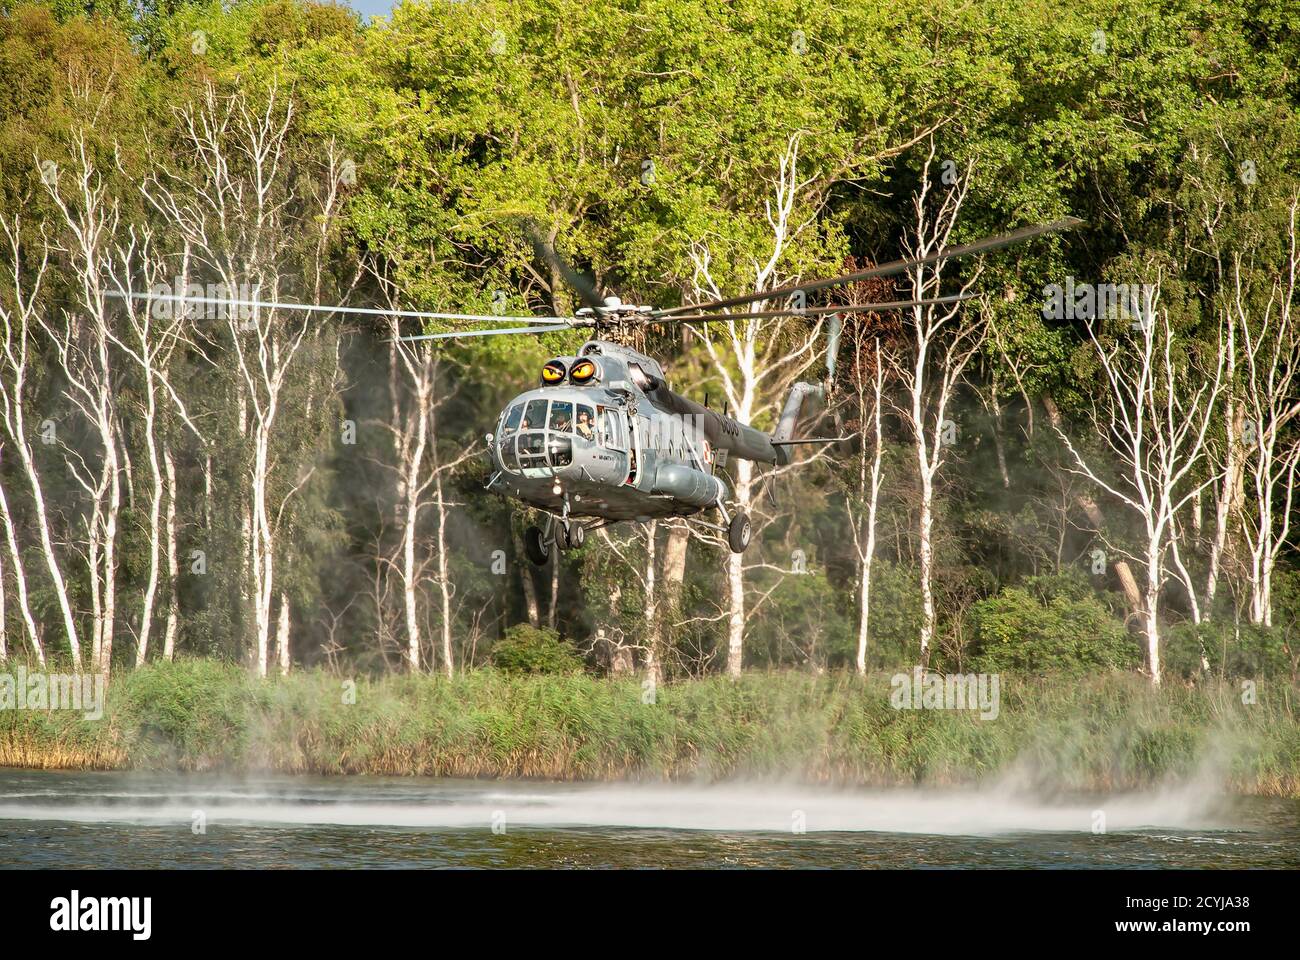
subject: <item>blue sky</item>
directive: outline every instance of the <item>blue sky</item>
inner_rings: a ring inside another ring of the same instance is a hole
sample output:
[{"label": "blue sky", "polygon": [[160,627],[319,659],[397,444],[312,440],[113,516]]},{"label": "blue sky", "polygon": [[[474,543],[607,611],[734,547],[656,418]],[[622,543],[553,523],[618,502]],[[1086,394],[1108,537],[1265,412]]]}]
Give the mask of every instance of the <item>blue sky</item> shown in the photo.
[{"label": "blue sky", "polygon": [[368,17],[375,14],[388,15],[396,0],[344,0],[347,4]]}]

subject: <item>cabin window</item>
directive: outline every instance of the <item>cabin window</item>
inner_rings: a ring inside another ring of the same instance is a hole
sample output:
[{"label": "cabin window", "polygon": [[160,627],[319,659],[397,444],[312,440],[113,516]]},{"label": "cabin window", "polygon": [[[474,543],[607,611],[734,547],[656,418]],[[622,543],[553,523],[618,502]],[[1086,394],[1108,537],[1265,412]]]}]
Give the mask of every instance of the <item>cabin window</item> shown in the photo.
[{"label": "cabin window", "polygon": [[572,461],[572,438],[566,434],[550,433],[547,445],[550,465],[557,467],[568,466]]},{"label": "cabin window", "polygon": [[523,469],[546,466],[545,456],[546,452],[546,433],[539,430],[521,433],[518,440],[519,458],[520,467]]},{"label": "cabin window", "polygon": [[622,450],[626,448],[622,423],[622,419],[619,415],[619,411],[615,408],[601,408],[605,427],[605,445],[611,449]]}]

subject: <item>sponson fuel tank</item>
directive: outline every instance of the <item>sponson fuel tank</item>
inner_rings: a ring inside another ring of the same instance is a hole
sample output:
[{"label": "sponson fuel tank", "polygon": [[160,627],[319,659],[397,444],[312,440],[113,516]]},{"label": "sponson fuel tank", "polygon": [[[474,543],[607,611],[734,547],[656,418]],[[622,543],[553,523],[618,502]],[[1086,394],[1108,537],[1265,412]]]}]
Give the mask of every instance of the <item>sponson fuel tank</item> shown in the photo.
[{"label": "sponson fuel tank", "polygon": [[659,495],[668,495],[695,506],[707,506],[719,501],[726,493],[722,480],[683,464],[663,463],[657,467],[651,493]]}]

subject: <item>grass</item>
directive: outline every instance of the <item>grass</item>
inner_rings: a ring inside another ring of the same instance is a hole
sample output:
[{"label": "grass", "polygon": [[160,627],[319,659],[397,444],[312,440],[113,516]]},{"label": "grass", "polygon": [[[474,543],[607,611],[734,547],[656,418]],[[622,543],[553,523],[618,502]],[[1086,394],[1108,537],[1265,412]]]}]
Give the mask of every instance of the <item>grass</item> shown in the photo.
[{"label": "grass", "polygon": [[547,778],[564,780],[786,778],[812,782],[871,785],[968,783],[1012,774],[1061,790],[1116,790],[1152,785],[1169,779],[1213,775],[1237,792],[1300,797],[1300,733],[1294,688],[1260,683],[1257,704],[1243,705],[1239,687],[1230,684],[1170,685],[1155,691],[1139,676],[1116,672],[1086,678],[1002,676],[1001,712],[990,722],[964,711],[896,711],[889,705],[889,677],[756,672],[734,683],[720,677],[661,686],[654,704],[643,704],[641,682],[576,676],[517,676],[484,669],[456,677],[406,676],[349,679],[317,670],[260,682],[233,664],[184,659],[119,673],[109,686],[104,719],[92,722],[73,712],[0,710],[0,765],[43,768],[223,770],[295,773]]}]

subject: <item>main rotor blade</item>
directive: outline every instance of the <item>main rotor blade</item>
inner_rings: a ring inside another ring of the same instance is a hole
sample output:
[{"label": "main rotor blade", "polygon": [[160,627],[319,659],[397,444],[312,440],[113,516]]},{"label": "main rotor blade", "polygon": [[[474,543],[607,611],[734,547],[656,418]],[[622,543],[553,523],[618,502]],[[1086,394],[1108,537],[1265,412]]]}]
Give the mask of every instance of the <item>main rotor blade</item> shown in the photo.
[{"label": "main rotor blade", "polygon": [[963,245],[947,248],[922,258],[898,260],[847,275],[788,287],[768,292],[745,295],[699,305],[670,308],[654,313],[653,317],[669,317],[692,311],[699,313],[752,303],[761,300],[789,296],[801,291],[807,293],[872,278],[896,275],[915,267],[989,252],[1048,233],[1072,229],[1083,223],[1080,218],[1066,217],[1049,223],[1025,227],[1007,234],[987,238]]},{"label": "main rotor blade", "polygon": [[509,328],[490,330],[480,330],[454,331],[445,333],[405,336],[396,339],[403,342],[450,339],[468,337],[496,336],[501,335],[547,333],[561,330],[578,329],[589,325],[575,323],[571,324],[539,325],[531,327]]},{"label": "main rotor blade", "polygon": [[533,247],[535,255],[544,260],[562,275],[568,284],[575,289],[586,306],[597,309],[604,305],[603,299],[592,282],[568,263],[543,236],[534,223],[528,220],[525,224],[525,231]]},{"label": "main rotor blade", "polygon": [[468,320],[490,322],[515,322],[535,324],[548,323],[562,325],[570,322],[575,318],[563,317],[503,316],[491,315],[465,314],[355,307],[228,298],[196,297],[138,292],[123,293],[119,291],[106,291],[107,296],[140,300],[158,300],[189,303],[295,310],[329,313],[345,313],[375,316],[391,316],[420,319],[455,320]]},{"label": "main rotor blade", "polygon": [[884,312],[908,309],[921,306],[941,305],[960,302],[976,298],[978,294],[969,293],[928,299],[807,308],[800,310],[765,311],[736,314],[705,313],[693,315],[677,315],[669,317],[650,317],[646,322],[651,325],[658,323],[687,322],[707,323],[734,320],[804,316],[815,316],[854,312]]}]

